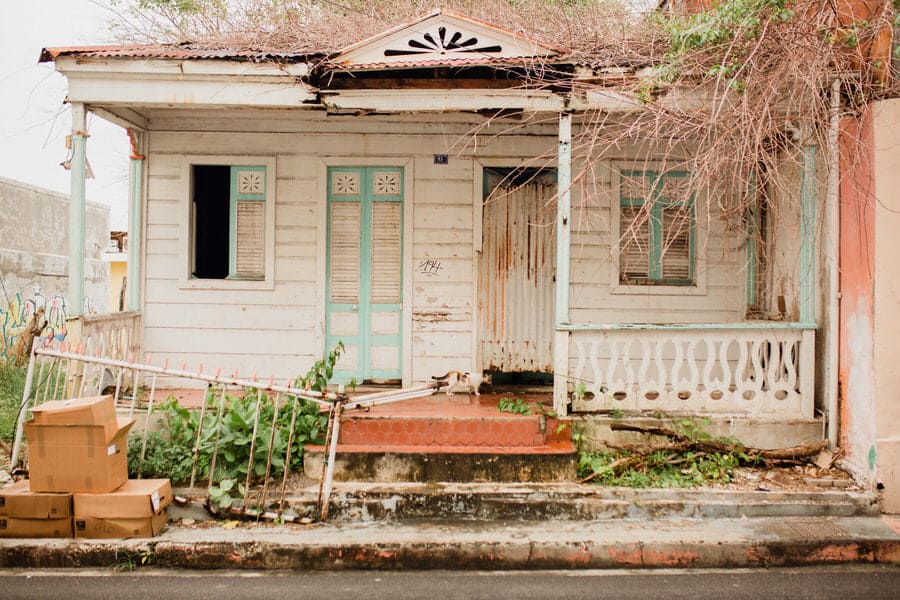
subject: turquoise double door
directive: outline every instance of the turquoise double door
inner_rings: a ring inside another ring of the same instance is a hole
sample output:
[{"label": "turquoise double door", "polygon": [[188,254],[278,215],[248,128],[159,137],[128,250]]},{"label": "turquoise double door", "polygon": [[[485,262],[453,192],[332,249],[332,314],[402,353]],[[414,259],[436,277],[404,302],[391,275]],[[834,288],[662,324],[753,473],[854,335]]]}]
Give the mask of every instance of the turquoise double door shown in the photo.
[{"label": "turquoise double door", "polygon": [[366,381],[378,382],[400,380],[402,375],[402,359],[403,169],[394,167],[330,167],[328,171],[328,218],[326,316],[326,351],[343,342],[346,351],[335,367],[333,381],[340,383],[354,379],[359,383]]}]

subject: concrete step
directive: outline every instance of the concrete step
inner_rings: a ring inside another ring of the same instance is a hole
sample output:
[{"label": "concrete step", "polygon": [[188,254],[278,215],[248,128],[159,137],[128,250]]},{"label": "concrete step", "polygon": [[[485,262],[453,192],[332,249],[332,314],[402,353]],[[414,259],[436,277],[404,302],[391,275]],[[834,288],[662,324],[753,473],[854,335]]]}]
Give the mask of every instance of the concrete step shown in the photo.
[{"label": "concrete step", "polygon": [[570,439],[568,424],[560,425],[559,420],[541,415],[516,415],[496,412],[492,414],[456,415],[449,416],[435,415],[399,415],[369,416],[351,415],[343,417],[339,437],[339,443],[348,446],[458,446],[525,447],[540,446]]},{"label": "concrete step", "polygon": [[[443,445],[364,445],[338,444],[334,473],[334,481],[427,482],[555,482],[574,481],[576,474],[576,451],[571,441],[565,440],[530,446]],[[326,451],[326,447],[307,445],[304,450],[304,470],[307,476],[318,479],[322,472],[322,466]]]},{"label": "concrete step", "polygon": [[[749,492],[701,489],[648,489],[612,488],[564,483],[502,484],[456,483],[335,483],[329,506],[329,519],[336,522],[451,519],[506,522],[515,521],[579,521],[634,519],[638,520],[791,517],[799,518],[873,516],[880,514],[877,499],[872,493],[839,491],[817,492]],[[290,508],[302,516],[315,517],[319,489],[315,486],[287,498]]]}]

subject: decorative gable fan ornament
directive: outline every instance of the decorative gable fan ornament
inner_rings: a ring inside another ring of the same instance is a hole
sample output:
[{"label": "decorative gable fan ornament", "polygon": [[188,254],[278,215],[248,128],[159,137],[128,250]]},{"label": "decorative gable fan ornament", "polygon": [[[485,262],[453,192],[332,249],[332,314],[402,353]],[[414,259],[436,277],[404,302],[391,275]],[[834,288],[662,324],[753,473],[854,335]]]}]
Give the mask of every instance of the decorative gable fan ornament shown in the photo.
[{"label": "decorative gable fan ornament", "polygon": [[388,57],[437,53],[443,55],[454,52],[488,54],[497,54],[502,52],[502,46],[498,44],[488,45],[481,45],[478,38],[457,30],[448,35],[447,27],[442,26],[437,28],[437,36],[427,32],[419,38],[413,37],[407,41],[407,48],[397,49],[385,49],[384,56]]},{"label": "decorative gable fan ornament", "polygon": [[412,23],[400,26],[344,49],[332,61],[348,69],[404,68],[405,64],[419,66],[424,62],[451,65],[455,62],[470,64],[481,59],[489,61],[508,59],[546,58],[561,53],[559,49],[553,48],[503,29],[457,14],[438,10]]}]

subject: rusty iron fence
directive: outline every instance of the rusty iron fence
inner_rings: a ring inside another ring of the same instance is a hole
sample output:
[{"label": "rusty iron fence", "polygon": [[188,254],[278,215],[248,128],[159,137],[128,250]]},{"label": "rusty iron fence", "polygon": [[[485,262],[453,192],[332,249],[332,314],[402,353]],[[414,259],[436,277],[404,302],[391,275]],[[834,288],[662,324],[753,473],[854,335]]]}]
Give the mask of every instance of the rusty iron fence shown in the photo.
[{"label": "rusty iron fence", "polygon": [[[436,384],[350,396],[343,390],[321,392],[292,384],[279,386],[273,377],[267,380],[223,375],[220,368],[206,373],[202,364],[194,371],[182,364],[179,369],[170,367],[167,360],[156,366],[149,357],[142,362],[136,361],[133,355],[122,358],[111,357],[100,352],[86,353],[84,345],[73,346],[62,342],[46,344],[37,339],[31,351],[11,455],[10,468],[15,469],[22,453],[23,425],[30,406],[53,400],[111,393],[118,409],[127,410],[128,418],[141,417],[141,425],[131,434],[140,436],[140,460],[144,459],[158,394],[157,383],[164,381],[170,390],[173,382],[181,382],[183,387],[205,389],[193,452],[189,486],[194,487],[197,481],[201,437],[206,434],[214,437],[215,442],[206,483],[208,492],[213,486],[222,416],[227,394],[256,395],[249,462],[239,512],[252,517],[272,519],[284,517],[283,511],[292,455],[297,445],[293,437],[300,401],[311,402],[329,415],[325,439],[328,449],[319,488],[318,510],[323,521],[327,518],[342,413],[345,409],[366,407],[428,396],[435,392]],[[269,434],[266,472],[255,503],[250,496],[250,476],[253,471],[254,445],[261,443],[260,409],[264,395],[274,397],[274,412]],[[291,414],[286,433],[287,439],[277,512],[267,510],[274,438],[279,427],[279,415]],[[216,410],[215,431],[203,431],[206,410]]]}]

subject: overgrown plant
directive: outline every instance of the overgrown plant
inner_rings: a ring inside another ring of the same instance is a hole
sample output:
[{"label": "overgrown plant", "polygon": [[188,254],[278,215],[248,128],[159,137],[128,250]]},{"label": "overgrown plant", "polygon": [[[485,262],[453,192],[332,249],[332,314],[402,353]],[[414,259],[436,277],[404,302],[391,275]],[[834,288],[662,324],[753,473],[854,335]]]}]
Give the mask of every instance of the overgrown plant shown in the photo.
[{"label": "overgrown plant", "polygon": [[10,363],[0,360],[0,440],[10,446],[14,436],[16,419],[23,395],[26,375],[26,368],[22,366],[16,366]]},{"label": "overgrown plant", "polygon": [[530,405],[522,399],[520,398],[513,399],[504,397],[499,399],[498,406],[498,411],[524,415],[529,415],[533,413]]},{"label": "overgrown plant", "polygon": [[[273,440],[270,476],[276,477],[283,474],[294,399],[281,400],[273,439],[272,426],[275,408],[274,398],[260,391],[250,389],[243,397],[226,396],[222,402],[221,423],[218,414],[220,397],[211,391],[206,398],[207,410],[203,418],[197,461],[196,478],[201,481],[209,479],[213,452],[216,456],[215,470],[211,479],[215,484],[227,479],[245,481],[249,465],[251,482],[265,477],[269,452],[269,441]],[[187,483],[193,470],[194,450],[201,421],[200,411],[184,409],[173,396],[161,406],[163,431],[149,433],[144,461],[140,460],[141,436],[132,436],[129,447],[129,471],[134,474],[141,472],[143,476],[167,477],[178,483]],[[302,447],[308,443],[323,443],[327,424],[327,414],[322,413],[316,404],[298,398],[292,445],[291,470],[302,468]],[[259,408],[252,462],[250,456],[257,402]]]},{"label": "overgrown plant", "polygon": [[706,429],[710,424],[709,419],[674,419],[671,432],[681,443],[659,447],[647,444],[635,444],[625,447],[599,451],[586,450],[586,440],[583,434],[573,434],[573,440],[578,450],[578,472],[583,481],[592,481],[601,485],[641,488],[654,487],[664,488],[697,486],[729,483],[732,479],[736,468],[742,465],[757,465],[759,457],[747,451],[741,443],[731,438],[723,437],[713,437]]},{"label": "overgrown plant", "polygon": [[[221,509],[230,506],[237,495],[245,496],[245,482],[256,483],[266,476],[279,477],[285,472],[290,440],[290,471],[302,469],[303,447],[307,443],[323,444],[329,417],[316,403],[291,396],[271,396],[260,389],[246,389],[243,396],[233,396],[210,389],[205,399],[206,411],[189,410],[180,406],[174,397],[169,397],[160,408],[162,415],[162,431],[149,432],[142,461],[141,456],[143,441],[142,436],[132,436],[129,446],[129,470],[132,475],[167,477],[178,483],[188,483],[193,473],[196,481],[210,481],[210,501]],[[320,392],[326,392],[336,364],[345,348],[341,342],[293,383],[297,387]]]}]

